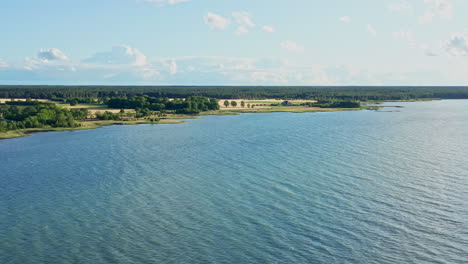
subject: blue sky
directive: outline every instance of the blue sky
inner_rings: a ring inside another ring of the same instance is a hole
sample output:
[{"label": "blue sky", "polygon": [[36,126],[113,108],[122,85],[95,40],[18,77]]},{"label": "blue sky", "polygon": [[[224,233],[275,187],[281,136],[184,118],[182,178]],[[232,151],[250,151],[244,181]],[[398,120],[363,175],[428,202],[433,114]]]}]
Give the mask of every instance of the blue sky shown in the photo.
[{"label": "blue sky", "polygon": [[5,0],[0,3],[0,84],[110,84],[133,85],[468,85],[468,16],[468,0],[329,0],[325,1],[305,0],[239,0],[235,1],[215,0]]}]

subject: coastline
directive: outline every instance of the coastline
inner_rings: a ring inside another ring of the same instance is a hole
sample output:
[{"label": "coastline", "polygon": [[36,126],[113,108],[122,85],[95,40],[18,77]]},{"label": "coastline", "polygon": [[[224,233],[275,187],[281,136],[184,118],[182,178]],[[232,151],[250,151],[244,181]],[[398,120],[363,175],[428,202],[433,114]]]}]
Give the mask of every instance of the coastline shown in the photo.
[{"label": "coastline", "polygon": [[[48,132],[69,131],[81,130],[96,129],[101,128],[105,126],[120,125],[128,125],[151,124],[155,125],[160,124],[177,124],[184,123],[187,121],[179,120],[168,119],[164,119],[157,122],[152,122],[144,120],[130,121],[111,121],[113,120],[105,121],[87,121],[81,122],[81,126],[72,128],[60,127],[55,128],[51,127],[47,128],[34,128],[15,130],[3,132],[0,133],[0,142],[3,140],[28,136],[32,136],[36,133]],[[182,117],[177,117],[173,119],[182,119]],[[183,119],[190,119],[190,117],[186,117],[188,118]]]},{"label": "coastline", "polygon": [[325,108],[296,106],[288,106],[286,107],[268,107],[248,109],[243,108],[227,109],[223,109],[212,111],[206,111],[196,115],[177,115],[171,116],[166,119],[162,119],[156,122],[152,122],[147,120],[121,121],[114,121],[110,120],[104,121],[86,121],[80,122],[81,126],[71,128],[63,127],[33,128],[7,131],[5,132],[0,132],[0,141],[8,139],[30,136],[34,135],[36,133],[48,132],[84,130],[101,128],[105,126],[120,125],[128,125],[151,124],[155,125],[162,124],[175,124],[186,123],[181,119],[197,119],[203,116],[216,115],[238,115],[246,113],[274,113],[278,112],[301,113],[326,112],[349,111],[355,111],[369,109],[375,109],[375,106],[370,107],[364,106],[360,108]]}]

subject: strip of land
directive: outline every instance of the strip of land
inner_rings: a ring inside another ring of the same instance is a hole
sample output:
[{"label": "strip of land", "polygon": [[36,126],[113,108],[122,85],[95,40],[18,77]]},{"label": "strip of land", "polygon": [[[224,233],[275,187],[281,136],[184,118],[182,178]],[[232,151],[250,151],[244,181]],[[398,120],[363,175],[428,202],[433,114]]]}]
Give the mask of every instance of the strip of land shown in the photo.
[{"label": "strip of land", "polygon": [[[4,111],[3,115],[0,115],[0,122],[9,125],[16,122],[23,124],[27,128],[7,129],[0,132],[0,139],[5,139],[28,136],[34,133],[53,131],[67,131],[87,129],[93,129],[111,125],[163,124],[176,124],[184,122],[184,119],[191,119],[196,118],[201,115],[235,115],[243,113],[261,113],[284,112],[302,113],[305,112],[329,112],[334,111],[357,110],[362,109],[362,107],[350,108],[325,108],[310,106],[318,102],[315,100],[292,100],[270,99],[240,99],[230,100],[226,99],[216,100],[217,104],[215,109],[204,109],[202,106],[203,111],[192,112],[191,108],[184,108],[183,111],[166,111],[162,109],[158,111],[153,111],[146,108],[110,108],[107,104],[101,103],[74,103],[60,102],[46,99],[34,100],[23,98],[0,98],[0,110],[2,105],[11,112],[18,111],[28,112],[33,107],[40,109],[44,105],[58,112],[63,111],[73,113],[83,112],[81,118],[75,116],[75,123],[71,124],[65,122],[66,126],[60,126],[40,125],[43,127],[27,127],[32,126],[25,121],[18,122],[7,118],[9,113]],[[124,103],[125,106],[130,106],[129,100],[116,103]],[[166,103],[173,102],[181,99],[169,99]],[[203,99],[205,103],[211,102],[209,98],[207,101]],[[21,120],[28,120],[26,117]],[[154,105],[148,104],[150,107]]]}]

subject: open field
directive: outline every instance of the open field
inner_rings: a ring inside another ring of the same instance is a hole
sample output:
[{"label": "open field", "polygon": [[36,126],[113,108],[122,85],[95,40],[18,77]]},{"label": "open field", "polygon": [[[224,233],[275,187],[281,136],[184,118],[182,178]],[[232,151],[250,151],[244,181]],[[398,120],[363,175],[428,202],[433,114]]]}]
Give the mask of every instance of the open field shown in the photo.
[{"label": "open field", "polygon": [[[75,106],[64,106],[65,108],[72,109],[87,109],[93,115],[99,112],[99,113],[110,112],[116,114],[116,113],[120,113],[120,109],[117,109],[109,108],[105,105],[101,105],[97,104],[96,105],[92,104],[79,104]],[[124,109],[125,113],[135,113],[135,110],[133,109]],[[61,106],[62,106],[62,104],[58,104]]]},{"label": "open field", "polygon": [[[7,98],[0,98],[0,103],[2,104],[8,101],[10,101],[13,99]],[[35,100],[42,102],[53,102],[47,99],[32,99]],[[28,99],[24,98],[16,98],[13,100],[17,101],[25,101]]]},{"label": "open field", "polygon": [[[242,109],[248,110],[247,105],[250,104],[251,106],[254,105],[254,109],[259,108],[263,109],[264,108],[271,108],[272,103],[273,104],[277,104],[281,105],[285,100],[279,99],[260,99],[256,100],[242,99],[221,99],[219,100],[220,110],[222,111],[239,110],[244,110]],[[292,105],[293,106],[298,106],[301,104],[309,102],[313,103],[317,101],[314,100],[288,100]],[[224,103],[226,100],[230,102],[234,101],[238,104],[237,105],[236,107],[231,106],[225,107]],[[242,107],[241,105],[242,100],[246,106]],[[275,106],[273,107],[277,107],[279,106]],[[287,106],[290,107],[292,106]]]},{"label": "open field", "polygon": [[[71,106],[70,104],[55,102],[57,101],[53,101],[46,99],[32,99],[42,102],[53,103],[60,107],[66,108],[69,109],[84,109],[82,108],[89,110],[91,114],[94,114],[98,112],[103,113],[105,112],[118,113],[120,112],[120,109],[116,109],[108,108],[106,105],[102,104],[78,104],[74,106]],[[0,98],[0,103],[2,104],[12,100],[9,98]],[[124,109],[126,113],[135,113],[135,109]],[[17,101],[26,101],[26,99],[24,98],[20,98],[16,99],[13,100]]]},{"label": "open field", "polygon": [[367,108],[322,108],[316,107],[294,106],[264,106],[266,107],[250,108],[231,108],[225,109],[218,111],[212,111],[202,112],[201,115],[235,115],[243,113],[263,113],[284,112],[298,113],[315,112],[326,112],[345,111],[349,111],[365,109]]}]

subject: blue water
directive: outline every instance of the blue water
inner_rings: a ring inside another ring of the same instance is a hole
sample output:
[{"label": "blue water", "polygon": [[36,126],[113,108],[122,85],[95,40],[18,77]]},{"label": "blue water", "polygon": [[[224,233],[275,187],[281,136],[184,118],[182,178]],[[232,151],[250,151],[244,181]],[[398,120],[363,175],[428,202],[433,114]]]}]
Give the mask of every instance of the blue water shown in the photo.
[{"label": "blue water", "polygon": [[0,141],[0,264],[19,263],[468,263],[468,101],[456,100],[411,103],[390,103],[386,105],[404,104],[404,108],[385,108],[392,112],[358,111],[327,113],[302,113],[245,114],[237,116],[209,116],[177,125],[112,126],[94,130],[41,133],[31,137]]}]

